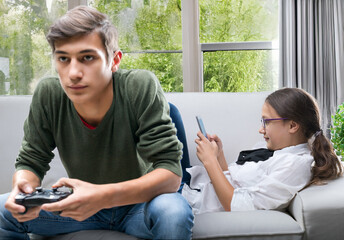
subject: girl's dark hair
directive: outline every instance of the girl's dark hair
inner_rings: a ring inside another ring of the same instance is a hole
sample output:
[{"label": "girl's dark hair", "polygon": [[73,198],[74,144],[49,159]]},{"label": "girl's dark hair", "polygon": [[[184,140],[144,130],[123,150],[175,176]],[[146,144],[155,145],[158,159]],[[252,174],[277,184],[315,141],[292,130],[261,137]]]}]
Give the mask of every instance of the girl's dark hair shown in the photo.
[{"label": "girl's dark hair", "polygon": [[56,41],[69,39],[76,36],[80,36],[90,34],[94,32],[97,32],[102,40],[107,55],[108,61],[110,64],[114,51],[118,50],[118,36],[116,28],[112,24],[106,15],[101,13],[95,9],[87,6],[79,6],[70,10],[63,16],[54,22],[54,23],[50,28],[46,38],[50,45],[54,54],[55,48],[55,43]]},{"label": "girl's dark hair", "polygon": [[266,101],[281,117],[290,119],[300,124],[301,130],[307,139],[315,138],[311,146],[311,153],[314,158],[314,165],[312,168],[312,175],[311,184],[316,183],[320,183],[325,180],[339,177],[343,173],[342,164],[335,153],[331,143],[321,130],[320,122],[320,114],[318,105],[315,99],[308,93],[302,89],[294,88],[284,88],[274,92],[267,97]]}]

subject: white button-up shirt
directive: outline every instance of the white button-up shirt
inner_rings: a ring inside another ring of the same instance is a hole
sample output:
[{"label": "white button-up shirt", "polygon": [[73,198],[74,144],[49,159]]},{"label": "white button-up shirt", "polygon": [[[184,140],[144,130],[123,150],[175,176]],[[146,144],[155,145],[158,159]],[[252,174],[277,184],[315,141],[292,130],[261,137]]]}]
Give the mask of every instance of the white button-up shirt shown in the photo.
[{"label": "white button-up shirt", "polygon": [[[308,144],[300,144],[300,145],[288,147],[274,152],[274,155],[265,161],[255,162],[247,162],[243,165],[239,165],[235,163],[230,164],[227,171],[224,172],[228,180],[234,188],[234,192],[231,204],[231,211],[240,211],[264,209],[282,209],[286,207],[294,196],[294,195],[308,184],[311,178],[311,169],[313,160]],[[183,189],[182,194],[188,201],[196,214],[205,212],[222,211],[224,210],[216,195],[215,191],[204,167],[202,166],[195,166],[186,170],[191,174],[190,186],[185,184]]]}]

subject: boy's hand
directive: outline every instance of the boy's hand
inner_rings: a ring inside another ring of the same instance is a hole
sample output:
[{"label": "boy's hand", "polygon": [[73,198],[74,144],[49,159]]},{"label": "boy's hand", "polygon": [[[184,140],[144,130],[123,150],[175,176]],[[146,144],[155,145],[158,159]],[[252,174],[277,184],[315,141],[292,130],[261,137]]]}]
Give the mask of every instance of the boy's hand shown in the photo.
[{"label": "boy's hand", "polygon": [[78,221],[82,221],[90,217],[99,211],[104,208],[104,199],[100,190],[102,185],[97,185],[85,182],[77,179],[62,178],[56,183],[51,187],[60,187],[65,186],[73,189],[73,194],[62,200],[58,202],[54,203],[45,204],[41,206],[42,210],[53,212],[61,212],[60,216],[73,218]]},{"label": "boy's hand", "polygon": [[23,206],[15,203],[15,196],[20,193],[32,193],[34,190],[33,186],[26,180],[25,179],[21,179],[16,182],[10,195],[5,204],[6,209],[11,212],[12,216],[18,220],[19,222],[23,222],[27,221],[32,220],[38,217],[40,211],[40,207],[38,207],[27,209]]}]

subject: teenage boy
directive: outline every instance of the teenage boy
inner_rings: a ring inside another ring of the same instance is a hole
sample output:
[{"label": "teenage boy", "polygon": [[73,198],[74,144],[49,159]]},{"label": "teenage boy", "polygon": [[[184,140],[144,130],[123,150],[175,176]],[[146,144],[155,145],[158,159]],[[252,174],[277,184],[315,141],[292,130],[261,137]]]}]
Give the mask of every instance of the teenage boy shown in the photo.
[{"label": "teenage boy", "polygon": [[[81,6],[73,9],[54,23],[46,37],[51,46],[59,79],[51,78],[42,80],[37,87],[33,96],[29,115],[24,125],[24,137],[20,151],[15,164],[16,170],[13,179],[13,192],[0,196],[0,239],[27,239],[27,232],[48,236],[90,229],[112,229],[146,239],[190,239],[193,222],[192,211],[185,199],[176,192],[181,182],[181,173],[180,160],[182,153],[182,146],[176,136],[176,131],[169,116],[169,108],[157,79],[151,72],[140,70],[127,71],[119,69],[122,53],[118,50],[116,30],[105,15],[89,7]],[[70,178],[61,178],[53,187],[67,186],[73,189],[73,194],[60,202],[47,204],[26,211],[25,207],[15,204],[14,199],[19,192],[30,193],[39,185],[49,167],[49,163],[53,157],[52,150],[57,147],[62,161]],[[58,217],[51,212],[61,211]]]}]

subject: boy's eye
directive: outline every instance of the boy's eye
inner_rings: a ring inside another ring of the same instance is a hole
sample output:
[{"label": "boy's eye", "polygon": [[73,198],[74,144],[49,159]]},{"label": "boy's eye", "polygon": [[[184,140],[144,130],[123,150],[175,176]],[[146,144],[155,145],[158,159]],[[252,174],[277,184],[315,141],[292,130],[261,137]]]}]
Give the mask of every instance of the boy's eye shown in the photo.
[{"label": "boy's eye", "polygon": [[66,62],[68,59],[67,57],[58,57],[58,61],[62,62]]},{"label": "boy's eye", "polygon": [[83,59],[86,61],[91,61],[95,58],[92,56],[86,55],[88,56],[84,56]]}]

